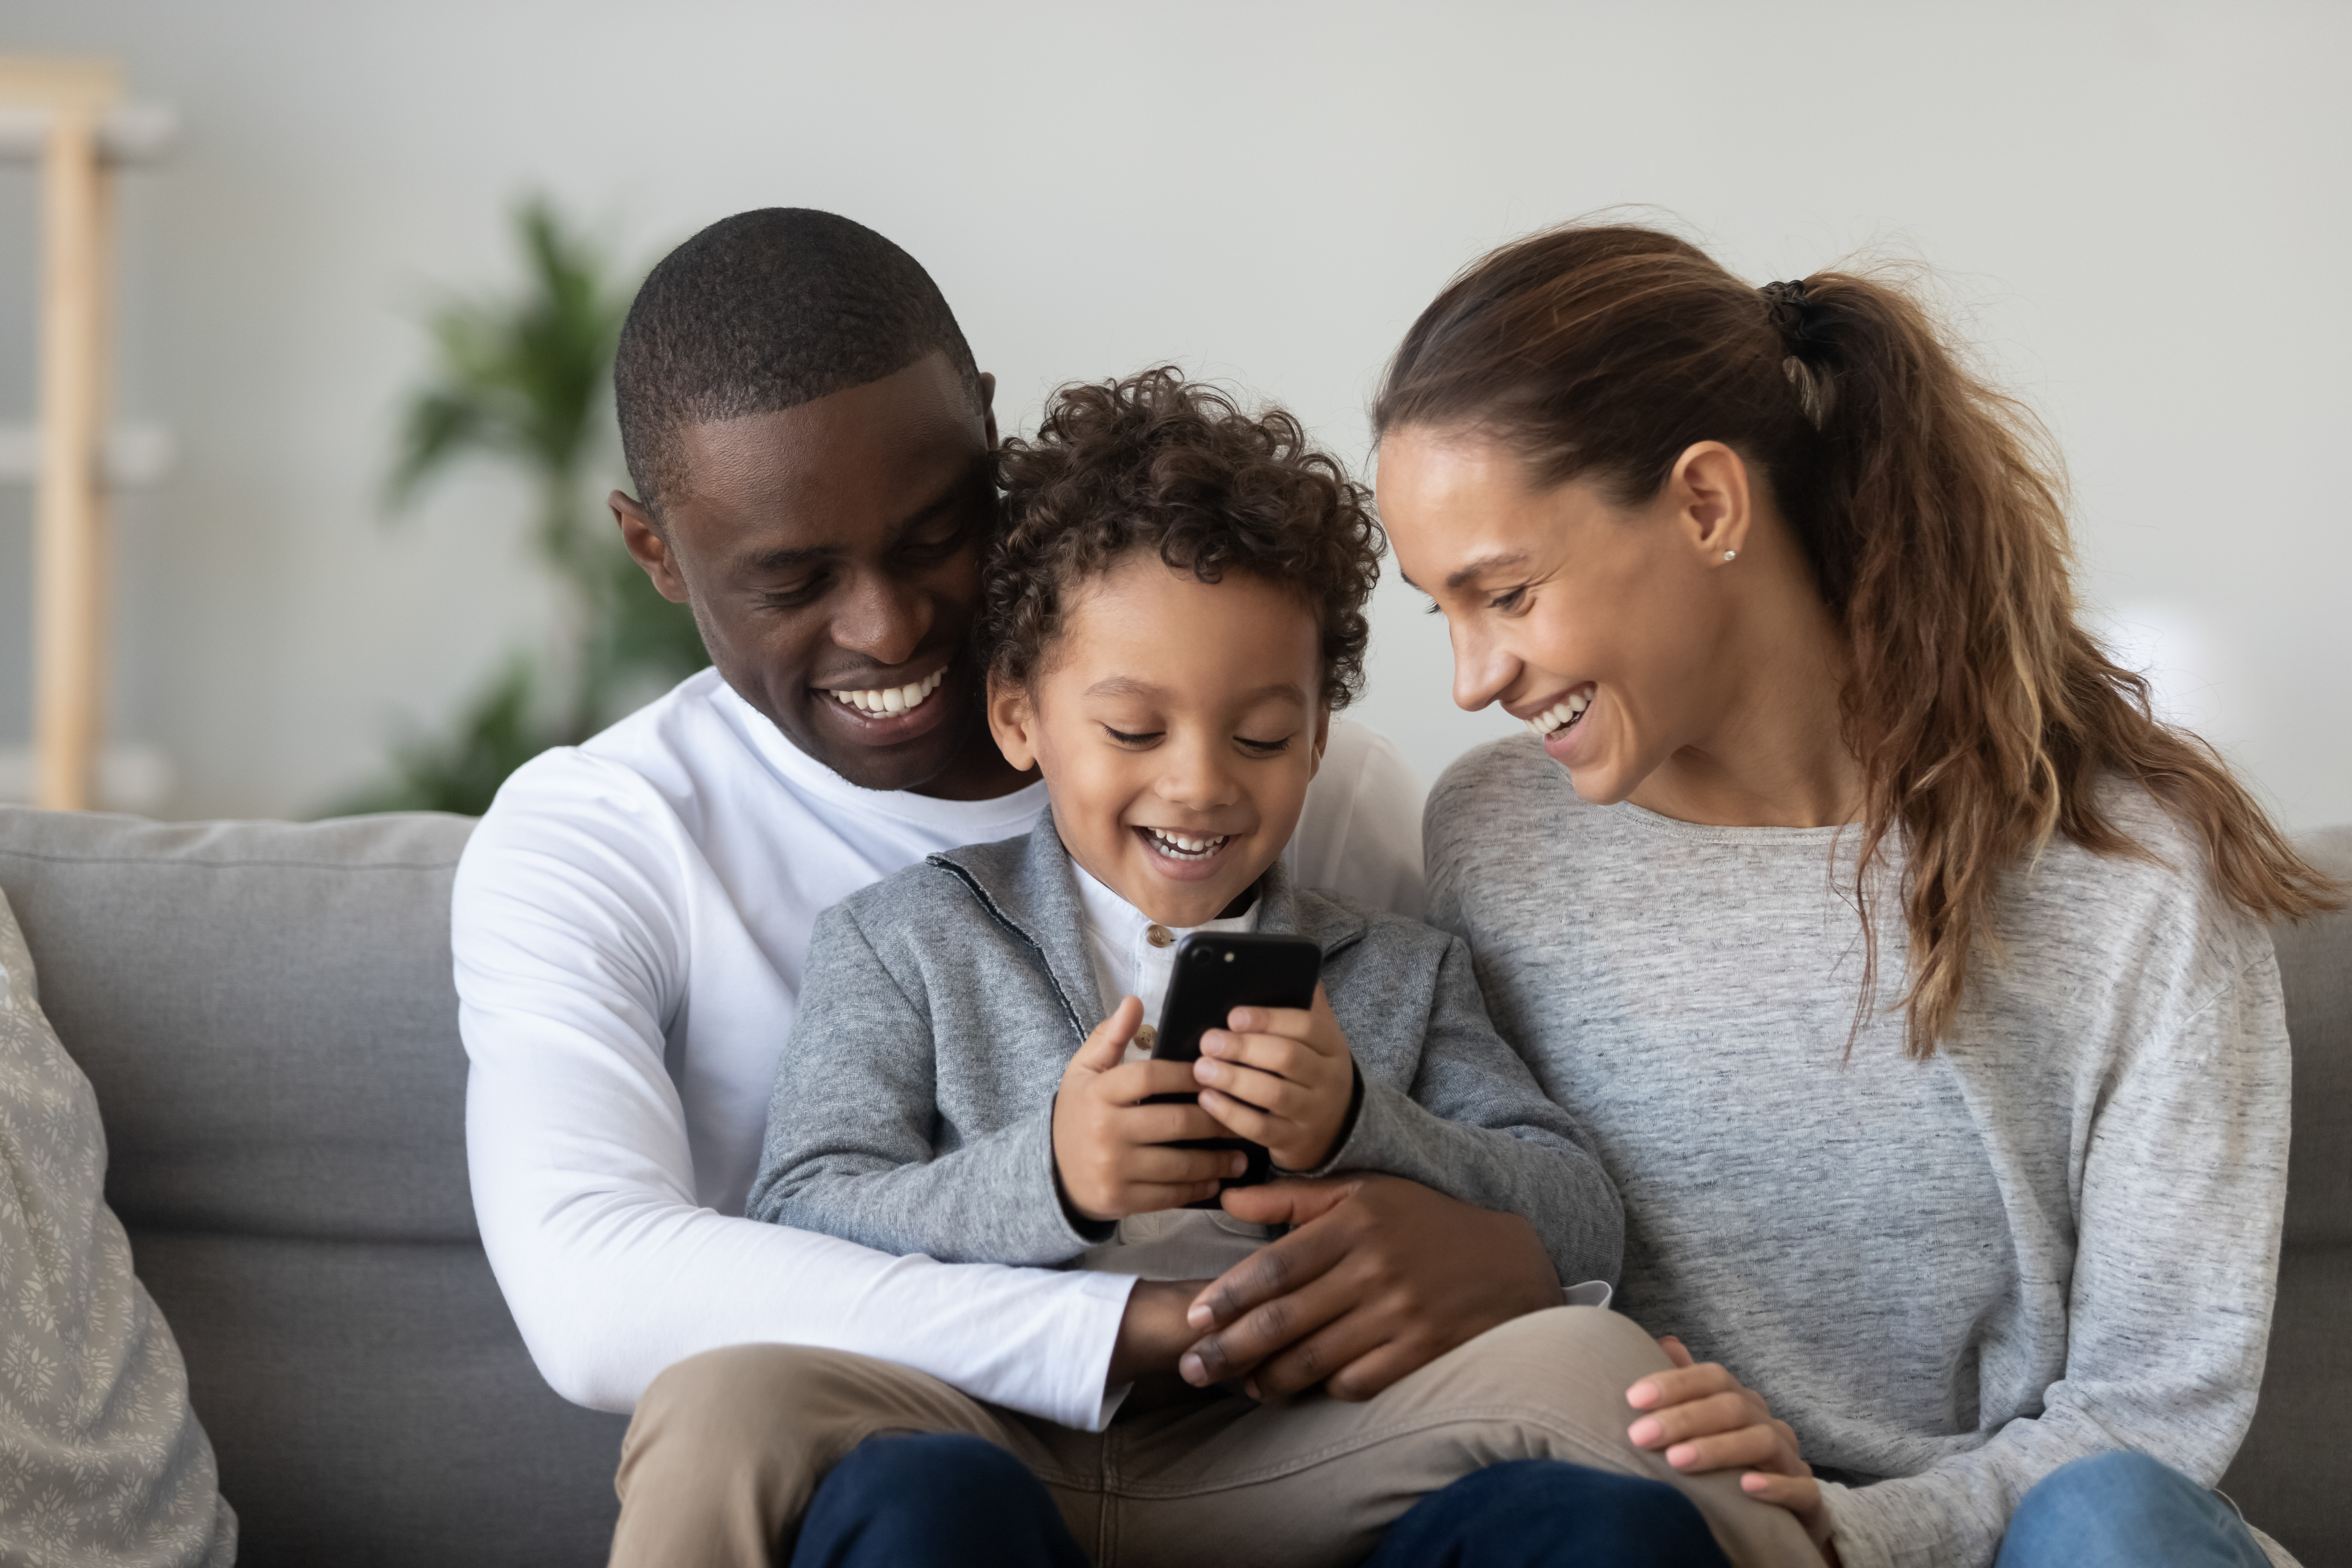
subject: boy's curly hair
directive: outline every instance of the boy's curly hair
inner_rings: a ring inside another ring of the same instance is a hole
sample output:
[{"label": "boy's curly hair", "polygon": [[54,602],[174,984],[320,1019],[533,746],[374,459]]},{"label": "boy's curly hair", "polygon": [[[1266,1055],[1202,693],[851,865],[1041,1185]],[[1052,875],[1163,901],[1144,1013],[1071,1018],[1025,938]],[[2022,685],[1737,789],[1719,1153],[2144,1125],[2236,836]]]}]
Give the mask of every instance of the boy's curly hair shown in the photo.
[{"label": "boy's curly hair", "polygon": [[1325,700],[1336,710],[1360,695],[1369,628],[1363,608],[1377,580],[1385,538],[1370,508],[1370,492],[1328,455],[1311,447],[1297,419],[1277,407],[1247,416],[1222,391],[1186,381],[1177,367],[1162,365],[1112,383],[1066,385],[1056,394],[1034,438],[1006,440],[997,458],[1004,515],[988,561],[976,633],[981,658],[991,674],[1026,685],[1036,674],[1063,625],[1069,591],[1136,549],[1151,548],[1167,565],[1213,584],[1228,571],[1242,571],[1293,591],[1316,615],[1321,632]]}]

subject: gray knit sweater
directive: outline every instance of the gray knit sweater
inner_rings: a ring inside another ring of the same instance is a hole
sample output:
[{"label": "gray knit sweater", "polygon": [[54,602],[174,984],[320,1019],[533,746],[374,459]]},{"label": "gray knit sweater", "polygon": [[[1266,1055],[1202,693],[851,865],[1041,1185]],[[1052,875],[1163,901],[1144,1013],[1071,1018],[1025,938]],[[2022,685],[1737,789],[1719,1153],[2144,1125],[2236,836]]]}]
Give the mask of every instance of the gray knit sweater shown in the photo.
[{"label": "gray knit sweater", "polygon": [[[2210,1485],[2231,1460],[2254,1409],[2273,1293],[2288,1139],[2288,1048],[2278,973],[2266,933],[2211,893],[2198,845],[2142,793],[2113,786],[2116,817],[2162,862],[2094,856],[2061,839],[2008,878],[1996,915],[2004,953],[1977,958],[1956,1030],[1927,1063],[1905,1059],[1900,1015],[1882,1005],[1848,1048],[1864,950],[1833,857],[1850,872],[1853,831],[1704,827],[1631,807],[1588,807],[1535,743],[1517,738],[1475,751],[1446,773],[1426,806],[1432,919],[1468,939],[1496,1024],[1530,1059],[1548,1093],[1577,1113],[1622,1195],[1627,1230],[1620,1308],[1735,1372],[1795,1426],[1808,1460],[1846,1484],[1830,1494],[1845,1564],[1986,1565],[2021,1493],[2064,1461],[2115,1447],[2139,1448]],[[1900,908],[1880,900],[1882,1002],[1906,983]]]},{"label": "gray knit sweater", "polygon": [[[1071,863],[1048,815],[1027,837],[941,853],[854,894],[819,917],[810,949],[797,1023],[779,1063],[763,1157],[746,1209],[751,1217],[817,1230],[885,1251],[1019,1265],[1068,1264],[1108,1238],[1108,1227],[1081,1229],[1062,1205],[1054,1172],[1051,1129],[1054,1097],[1067,1060],[1104,1015]],[[1306,935],[1324,950],[1322,982],[1355,1058],[1362,1089],[1354,1121],[1323,1172],[1377,1171],[1410,1178],[1477,1206],[1519,1214],[1533,1224],[1565,1281],[1614,1279],[1620,1246],[1618,1202],[1569,1115],[1547,1099],[1486,1017],[1465,945],[1422,923],[1294,885],[1278,861],[1261,881],[1260,931]]]}]

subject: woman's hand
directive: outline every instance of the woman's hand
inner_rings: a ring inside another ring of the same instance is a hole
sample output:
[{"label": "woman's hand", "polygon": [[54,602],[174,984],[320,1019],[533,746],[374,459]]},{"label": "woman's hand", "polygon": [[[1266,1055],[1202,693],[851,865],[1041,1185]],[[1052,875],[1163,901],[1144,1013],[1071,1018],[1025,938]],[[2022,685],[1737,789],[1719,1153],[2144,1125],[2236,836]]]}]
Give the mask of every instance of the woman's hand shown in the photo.
[{"label": "woman's hand", "polygon": [[1349,1046],[1318,983],[1310,1009],[1239,1007],[1229,1013],[1227,1029],[1204,1031],[1201,1040],[1202,1058],[1192,1065],[1202,1108],[1237,1135],[1266,1147],[1276,1168],[1305,1173],[1321,1167],[1337,1152],[1353,1101],[1356,1074]]},{"label": "woman's hand", "polygon": [[1745,1494],[1791,1511],[1832,1568],[1838,1560],[1830,1538],[1831,1520],[1820,1486],[1800,1452],[1792,1427],[1772,1416],[1767,1402],[1717,1363],[1697,1364],[1679,1340],[1667,1335],[1657,1342],[1676,1368],[1643,1379],[1627,1390],[1628,1404],[1648,1414],[1632,1423],[1627,1436],[1638,1448],[1658,1451],[1676,1470],[1695,1474],[1736,1468],[1747,1470],[1739,1482]]}]

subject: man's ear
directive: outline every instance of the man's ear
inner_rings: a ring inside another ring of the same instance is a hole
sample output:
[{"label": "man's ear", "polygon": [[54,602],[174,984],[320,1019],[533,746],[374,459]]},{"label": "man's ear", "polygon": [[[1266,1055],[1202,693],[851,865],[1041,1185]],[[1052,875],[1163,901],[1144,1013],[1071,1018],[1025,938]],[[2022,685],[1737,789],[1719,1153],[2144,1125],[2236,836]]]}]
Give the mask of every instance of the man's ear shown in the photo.
[{"label": "man's ear", "polygon": [[1750,477],[1741,455],[1724,442],[1710,440],[1696,443],[1682,453],[1671,471],[1666,487],[1679,532],[1704,562],[1717,565],[1727,564],[1746,550],[1752,516]]},{"label": "man's ear", "polygon": [[991,732],[1005,759],[1016,771],[1026,772],[1037,766],[1036,715],[1026,687],[992,672],[987,679],[986,711]]},{"label": "man's ear", "polygon": [[627,549],[664,598],[675,603],[686,603],[689,595],[668,539],[642,502],[616,489],[610,493],[608,501]]},{"label": "man's ear", "polygon": [[978,395],[984,421],[984,442],[986,450],[994,451],[1000,443],[992,400],[996,379],[992,373],[981,372],[977,377]]}]

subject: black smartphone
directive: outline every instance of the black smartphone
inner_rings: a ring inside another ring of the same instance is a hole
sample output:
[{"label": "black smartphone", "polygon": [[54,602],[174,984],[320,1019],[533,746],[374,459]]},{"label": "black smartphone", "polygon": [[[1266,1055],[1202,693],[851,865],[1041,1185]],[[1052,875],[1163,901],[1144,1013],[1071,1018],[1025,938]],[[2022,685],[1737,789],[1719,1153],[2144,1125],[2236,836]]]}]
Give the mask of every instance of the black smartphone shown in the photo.
[{"label": "black smartphone", "polygon": [[[1171,978],[1150,1053],[1154,1059],[1190,1062],[1199,1058],[1201,1036],[1211,1028],[1222,1028],[1234,1007],[1254,1006],[1305,1009],[1312,1006],[1321,960],[1319,945],[1304,937],[1244,933],[1194,933],[1184,938],[1175,950]],[[1227,1180],[1226,1186],[1256,1184],[1271,1178],[1271,1161],[1264,1146],[1238,1138],[1184,1141],[1176,1147],[1240,1148],[1248,1156],[1248,1168],[1241,1177]],[[1153,1096],[1159,1101],[1191,1101],[1193,1095]]]}]

